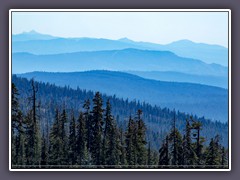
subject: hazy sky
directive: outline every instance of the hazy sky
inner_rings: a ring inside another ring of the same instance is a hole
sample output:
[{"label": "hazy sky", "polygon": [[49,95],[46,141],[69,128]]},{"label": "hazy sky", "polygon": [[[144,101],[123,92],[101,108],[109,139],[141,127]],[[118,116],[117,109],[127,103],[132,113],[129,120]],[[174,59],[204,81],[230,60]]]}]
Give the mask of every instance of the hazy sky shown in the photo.
[{"label": "hazy sky", "polygon": [[12,33],[16,34],[33,30],[41,33],[64,37],[93,37],[100,38],[117,39],[125,37],[137,41],[146,41],[164,44],[183,39],[188,39],[196,42],[200,42],[212,44],[218,44],[227,47],[228,41],[228,12],[12,12]]}]

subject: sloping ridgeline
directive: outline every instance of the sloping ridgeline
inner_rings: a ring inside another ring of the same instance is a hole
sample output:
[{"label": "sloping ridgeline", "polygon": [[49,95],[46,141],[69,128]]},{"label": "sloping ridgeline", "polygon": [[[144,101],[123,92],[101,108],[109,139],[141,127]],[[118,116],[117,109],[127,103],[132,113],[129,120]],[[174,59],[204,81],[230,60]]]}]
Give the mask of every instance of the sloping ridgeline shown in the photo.
[{"label": "sloping ridgeline", "polygon": [[46,55],[36,55],[24,52],[12,53],[13,73],[19,73],[37,71],[60,72],[69,72],[91,70],[103,70],[126,71],[172,71],[185,73],[189,74],[206,75],[223,76],[227,77],[228,73],[228,68],[217,64],[208,64],[203,62],[203,61],[190,58],[180,57],[173,53],[169,51],[140,50],[138,49],[124,49],[122,50],[94,51],[79,52],[71,53],[56,54]]},{"label": "sloping ridgeline", "polygon": [[60,86],[68,85],[75,90],[78,86],[83,89],[94,91],[99,91],[108,95],[115,95],[118,97],[133,100],[135,99],[140,101],[149,103],[154,106],[155,105],[162,107],[167,107],[171,109],[175,109],[183,112],[195,114],[199,116],[203,116],[212,120],[218,120],[222,122],[227,122],[228,118],[228,91],[225,89],[211,86],[189,83],[166,82],[142,78],[138,76],[127,73],[112,71],[106,71],[99,70],[95,71],[76,72],[68,73],[59,73],[37,72],[23,74],[19,74],[18,76],[30,79],[34,77],[36,81],[48,82]]},{"label": "sloping ridgeline", "polygon": [[43,34],[38,33],[32,30],[31,32],[14,35],[12,36],[13,42],[13,52],[27,52],[35,54],[51,54],[68,53],[82,51],[91,51],[114,50],[119,50],[128,48],[132,48],[146,50],[150,50],[171,51],[179,56],[192,58],[196,59],[200,59],[207,63],[217,63],[226,66],[228,65],[228,49],[224,47],[217,45],[213,45],[201,43],[195,43],[191,41],[187,40],[182,40],[170,43],[165,45],[146,42],[136,42],[126,38],[123,38],[118,40],[114,40],[99,38],[101,39],[91,38],[66,38],[54,37],[49,35]]},{"label": "sloping ridgeline", "polygon": [[[143,119],[147,126],[147,137],[154,149],[158,150],[162,141],[166,134],[171,128],[174,112],[169,110],[168,108],[161,108],[157,106],[152,106],[149,104],[142,102],[132,101],[116,98],[116,96],[107,96],[103,94],[104,105],[109,98],[112,105],[112,112],[118,123],[121,127],[125,128],[127,124],[128,119],[131,114],[133,117],[139,108],[143,111]],[[93,99],[94,95],[93,91],[80,90],[81,86],[75,90],[69,87],[59,87],[52,84],[47,83],[35,82],[38,87],[37,99],[39,103],[40,124],[42,129],[46,128],[47,122],[50,127],[53,123],[52,121],[54,118],[54,111],[56,107],[60,107],[64,106],[70,112],[73,108],[76,114],[82,109],[84,101],[88,99]],[[224,146],[228,146],[228,123],[215,122],[208,120],[204,118],[199,118],[194,115],[194,119],[200,121],[203,125],[201,133],[201,136],[205,137],[207,143],[209,143],[210,139],[214,137],[219,134],[221,138],[221,142]],[[28,100],[31,95],[30,91],[31,87],[30,81],[25,78],[20,78],[14,75],[13,74],[12,81],[16,86],[19,91],[20,106],[23,112],[27,111],[31,105]],[[176,112],[176,126],[182,133],[185,127],[186,119],[189,119],[189,115],[181,112]]]}]

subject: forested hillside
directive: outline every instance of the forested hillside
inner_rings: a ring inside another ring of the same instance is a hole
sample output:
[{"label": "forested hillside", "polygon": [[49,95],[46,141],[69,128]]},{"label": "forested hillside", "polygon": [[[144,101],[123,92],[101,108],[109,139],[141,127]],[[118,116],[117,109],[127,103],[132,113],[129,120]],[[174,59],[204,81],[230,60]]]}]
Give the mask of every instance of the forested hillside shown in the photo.
[{"label": "forested hillside", "polygon": [[119,99],[114,96],[107,96],[98,92],[82,90],[80,86],[75,90],[68,87],[60,87],[47,83],[40,83],[13,76],[12,81],[12,160],[13,168],[43,168],[47,167],[52,168],[161,168],[227,168],[228,128],[228,123],[213,122],[202,117],[191,116],[184,113],[172,111],[166,108],[161,108],[142,102]]},{"label": "forested hillside", "polygon": [[35,78],[36,81],[48,82],[62,87],[69,86],[76,90],[78,86],[83,89],[94,91],[99,91],[108,95],[116,95],[117,97],[132,100],[138,100],[142,102],[146,102],[154,106],[167,107],[173,110],[174,108],[182,112],[191,113],[195,114],[199,116],[204,116],[213,120],[218,120],[222,122],[228,122],[228,90],[222,88],[190,83],[186,83],[166,82],[148,79],[145,79],[135,75],[127,73],[114,71],[109,71],[98,70],[94,71],[75,72],[63,73],[41,72],[33,72],[17,75],[28,79]]},{"label": "forested hillside", "polygon": [[214,86],[223,88],[228,89],[228,77],[226,76],[217,76],[199,75],[189,74],[177,72],[167,71],[127,71],[127,73],[133,74],[147,79],[151,79],[155,80],[171,82],[178,82],[193,83],[205,85]]}]

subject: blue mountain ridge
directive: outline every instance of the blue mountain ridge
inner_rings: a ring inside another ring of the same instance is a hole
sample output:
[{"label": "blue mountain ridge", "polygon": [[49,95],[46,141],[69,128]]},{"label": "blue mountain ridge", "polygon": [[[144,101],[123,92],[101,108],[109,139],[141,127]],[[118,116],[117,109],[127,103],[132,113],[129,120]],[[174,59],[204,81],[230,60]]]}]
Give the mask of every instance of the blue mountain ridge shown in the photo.
[{"label": "blue mountain ridge", "polygon": [[223,88],[228,89],[228,78],[227,76],[223,76],[203,75],[199,75],[183,73],[179,72],[169,71],[125,71],[128,73],[132,74],[137,75],[144,78],[149,79],[164,81],[173,82],[184,82],[200,84],[214,86]]},{"label": "blue mountain ridge", "polygon": [[55,37],[50,35],[45,34],[41,34],[33,30],[29,32],[24,32],[20,34],[18,34],[12,35],[12,42],[14,43],[20,41],[24,41],[39,40],[45,40],[56,39],[59,37]]},{"label": "blue mountain ridge", "polygon": [[128,48],[130,49],[116,50],[98,51],[82,52],[68,53],[48,55],[37,55],[26,53],[13,53],[12,55],[13,73],[20,73],[36,71],[63,72],[83,71],[88,70],[104,70],[127,71],[172,71],[185,73],[189,74],[206,75],[223,76],[228,77],[228,68],[220,65],[214,64],[207,64],[199,60],[188,58],[180,57],[169,51],[141,50]]},{"label": "blue mountain ridge", "polygon": [[157,105],[162,107],[174,108],[183,112],[195,114],[199,116],[199,117],[204,116],[207,118],[214,120],[218,120],[222,122],[228,122],[228,92],[226,89],[210,86],[188,83],[165,82],[141,78],[141,77],[127,73],[111,71],[86,71],[84,72],[58,73],[40,72],[34,72],[22,74],[18,74],[18,76],[30,79],[33,78],[38,81],[53,83],[59,86],[69,86],[76,89],[77,87],[88,90],[99,91],[108,95],[117,95],[117,97],[126,98],[132,100],[136,99],[142,102],[144,101],[153,105]]},{"label": "blue mountain ridge", "polygon": [[213,45],[202,43],[196,43],[189,40],[180,40],[166,45],[146,42],[136,42],[131,40],[127,38],[122,38],[118,40],[114,40],[99,38],[65,38],[49,36],[35,32],[34,33],[27,33],[12,35],[13,42],[12,47],[12,52],[26,52],[36,54],[50,54],[69,53],[81,51],[91,51],[114,50],[118,50],[122,49],[131,48],[146,50],[150,50],[171,51],[179,56],[196,59],[200,59],[206,63],[213,63],[220,64],[224,66],[228,66],[228,49],[222,46],[217,45]]}]

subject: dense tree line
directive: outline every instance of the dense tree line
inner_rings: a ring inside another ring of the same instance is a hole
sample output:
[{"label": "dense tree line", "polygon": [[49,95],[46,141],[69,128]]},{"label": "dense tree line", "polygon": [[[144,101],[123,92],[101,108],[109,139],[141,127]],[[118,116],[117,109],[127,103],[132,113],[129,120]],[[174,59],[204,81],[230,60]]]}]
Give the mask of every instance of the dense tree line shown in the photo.
[{"label": "dense tree line", "polygon": [[[73,110],[68,116],[66,109],[55,108],[55,117],[52,126],[45,132],[46,128],[41,129],[39,125],[41,114],[37,114],[39,106],[37,105],[36,94],[39,88],[32,82],[31,96],[28,98],[30,102],[30,108],[27,114],[24,116],[19,108],[18,98],[18,92],[16,86],[12,84],[12,138],[12,164],[16,167],[43,167],[60,167],[77,167],[86,168],[105,167],[116,168],[140,165],[147,165],[147,159],[146,138],[145,136],[146,128],[141,116],[142,112],[139,110],[135,118],[129,118],[129,124],[127,132],[118,127],[115,119],[112,114],[110,101],[107,100],[106,109],[103,109],[103,101],[100,93],[97,91],[92,101],[94,106],[90,109],[90,100],[86,101],[83,107],[85,111],[80,111],[76,120]],[[127,158],[131,156],[135,159]]]},{"label": "dense tree line", "polygon": [[[141,117],[143,118],[147,128],[146,135],[147,141],[151,141],[151,148],[157,150],[167,134],[171,129],[171,121],[174,114],[173,110],[156,106],[152,106],[145,102],[139,103],[141,102],[135,100],[131,101],[127,99],[123,99],[116,96],[109,96],[102,94],[103,105],[106,109],[107,100],[110,100],[112,109],[112,114],[115,118],[118,126],[126,130],[130,113],[133,115],[140,109],[144,112]],[[59,106],[62,110],[63,108],[70,114],[73,109],[75,115],[77,118],[79,110],[83,111],[84,110],[83,106],[88,99],[92,100],[94,97],[94,92],[80,89],[81,88],[72,89],[67,86],[63,87],[58,87],[53,84],[38,82],[34,83],[39,87],[37,93],[38,103],[42,106],[39,106],[38,110],[41,115],[40,127],[43,129],[47,127],[52,126],[55,115],[55,107]],[[193,116],[193,119],[202,123],[202,129],[201,133],[205,138],[204,146],[205,145],[209,144],[211,139],[218,133],[221,137],[221,143],[224,147],[228,147],[228,123],[223,123],[216,121],[209,120],[203,117],[199,117]],[[27,113],[29,109],[29,98],[31,90],[31,82],[24,78],[20,78],[14,75],[13,74],[12,80],[18,88],[19,92],[19,105],[23,114]],[[183,134],[185,130],[186,119],[189,119],[191,115],[182,112],[176,111],[175,114],[177,120],[176,122],[176,126],[180,133]],[[89,108],[92,108],[93,103],[89,103]]]},{"label": "dense tree line", "polygon": [[220,168],[227,168],[228,160],[226,148],[220,144],[220,136],[211,139],[208,145],[204,145],[205,140],[202,136],[203,127],[201,122],[190,116],[186,120],[184,131],[180,132],[177,127],[176,112],[170,113],[172,117],[171,127],[162,139],[158,136],[155,137],[157,141],[163,142],[157,149],[152,146],[155,140],[147,137],[148,128],[145,122],[144,112],[141,108],[137,109],[135,113],[130,113],[127,120],[121,120],[121,116],[114,116],[112,110],[112,104],[109,99],[104,102],[103,96],[97,91],[92,98],[86,99],[79,109],[67,109],[65,104],[52,104],[54,107],[54,118],[50,119],[46,118],[46,114],[51,113],[47,108],[42,108],[41,99],[37,97],[41,89],[38,84],[31,80],[28,96],[24,102],[26,107],[23,111],[19,102],[19,93],[14,83],[12,83],[12,156],[12,164],[13,168],[170,168]]},{"label": "dense tree line", "polygon": [[195,121],[192,117],[186,120],[186,125],[184,134],[181,134],[176,127],[175,123],[176,120],[174,115],[172,129],[165,138],[159,151],[159,158],[158,167],[167,168],[228,168],[228,162],[227,151],[224,146],[220,145],[220,136],[216,135],[213,139],[212,137],[208,146],[203,145],[205,138],[201,136],[202,125],[199,121]]}]

